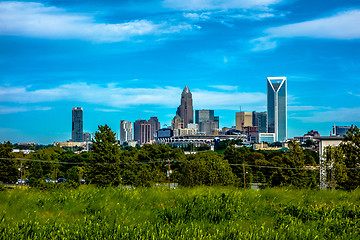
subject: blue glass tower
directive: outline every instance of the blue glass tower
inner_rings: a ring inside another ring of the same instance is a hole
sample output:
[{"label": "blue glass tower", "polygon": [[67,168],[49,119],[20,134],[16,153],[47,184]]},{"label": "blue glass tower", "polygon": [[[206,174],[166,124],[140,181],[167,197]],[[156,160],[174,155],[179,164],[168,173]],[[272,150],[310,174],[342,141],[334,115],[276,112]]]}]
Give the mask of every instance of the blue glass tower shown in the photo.
[{"label": "blue glass tower", "polygon": [[275,141],[285,141],[287,138],[287,81],[286,77],[267,77],[267,103],[268,125],[268,133],[275,133]]}]

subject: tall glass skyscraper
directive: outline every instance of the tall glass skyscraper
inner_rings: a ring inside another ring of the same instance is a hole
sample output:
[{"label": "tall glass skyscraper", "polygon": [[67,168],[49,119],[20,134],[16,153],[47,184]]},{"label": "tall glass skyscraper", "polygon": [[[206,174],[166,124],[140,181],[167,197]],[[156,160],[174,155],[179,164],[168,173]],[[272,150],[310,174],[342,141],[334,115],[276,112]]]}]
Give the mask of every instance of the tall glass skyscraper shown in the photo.
[{"label": "tall glass skyscraper", "polygon": [[268,125],[268,133],[275,133],[275,141],[285,141],[287,138],[287,81],[286,77],[267,77],[267,103]]},{"label": "tall glass skyscraper", "polygon": [[83,142],[83,108],[81,107],[73,107],[72,110],[72,141],[75,142]]}]

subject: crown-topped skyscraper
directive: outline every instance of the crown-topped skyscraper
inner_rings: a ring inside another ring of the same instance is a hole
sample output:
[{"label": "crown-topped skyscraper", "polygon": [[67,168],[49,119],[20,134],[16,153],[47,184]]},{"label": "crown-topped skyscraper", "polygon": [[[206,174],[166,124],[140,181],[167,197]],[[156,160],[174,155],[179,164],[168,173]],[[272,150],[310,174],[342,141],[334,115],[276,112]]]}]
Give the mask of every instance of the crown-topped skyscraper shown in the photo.
[{"label": "crown-topped skyscraper", "polygon": [[268,125],[268,133],[275,133],[275,141],[283,141],[287,140],[287,81],[286,77],[267,77],[267,103]]},{"label": "crown-topped skyscraper", "polygon": [[193,108],[192,95],[188,86],[185,86],[185,87],[181,95],[181,104],[178,108],[176,114],[180,116],[181,119],[183,119],[183,128],[187,128],[187,126],[189,123],[193,123]]}]

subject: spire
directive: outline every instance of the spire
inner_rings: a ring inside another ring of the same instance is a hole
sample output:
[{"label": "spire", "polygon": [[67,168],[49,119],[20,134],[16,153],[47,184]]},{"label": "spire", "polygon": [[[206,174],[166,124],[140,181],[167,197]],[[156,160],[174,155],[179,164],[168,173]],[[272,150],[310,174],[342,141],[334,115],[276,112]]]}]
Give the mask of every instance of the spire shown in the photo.
[{"label": "spire", "polygon": [[190,90],[187,85],[186,85],[183,91],[183,95],[185,93],[190,93]]}]

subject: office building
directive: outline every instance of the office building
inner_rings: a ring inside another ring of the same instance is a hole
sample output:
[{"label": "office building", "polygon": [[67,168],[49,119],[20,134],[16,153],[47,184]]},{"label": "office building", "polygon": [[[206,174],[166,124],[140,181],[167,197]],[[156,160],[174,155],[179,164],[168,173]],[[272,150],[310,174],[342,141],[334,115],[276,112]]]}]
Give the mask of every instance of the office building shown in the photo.
[{"label": "office building", "polygon": [[242,128],[249,126],[253,126],[252,123],[253,122],[252,117],[252,112],[236,112],[236,130],[238,130],[243,131],[244,129]]},{"label": "office building", "polygon": [[134,122],[134,140],[135,140],[141,145],[149,143],[151,143],[151,126],[149,122],[145,120],[139,119]]},{"label": "office building", "polygon": [[204,121],[209,120],[214,121],[214,110],[208,110],[202,109],[204,110],[195,110],[195,122],[196,124],[200,124],[201,121]]},{"label": "office building", "polygon": [[267,113],[265,112],[257,112],[253,111],[252,121],[252,125],[258,127],[258,131],[261,133],[266,133],[267,131]]},{"label": "office building", "polygon": [[287,81],[286,77],[267,77],[267,101],[268,133],[275,133],[275,141],[285,141],[287,138]]},{"label": "office building", "polygon": [[124,143],[128,143],[128,142],[133,140],[133,126],[132,122],[123,120],[121,120],[120,123],[120,137],[119,135],[120,144],[123,145]]},{"label": "office building", "polygon": [[218,132],[219,126],[219,118],[218,116],[214,116],[214,110],[208,110],[202,109],[204,110],[195,110],[195,123],[199,125],[199,132],[202,134],[209,135],[213,135]]},{"label": "office building", "polygon": [[215,123],[216,129],[220,129],[219,125],[220,127],[219,122],[219,116],[214,116],[214,121],[216,124]]},{"label": "office building", "polygon": [[333,129],[333,135],[336,135],[342,137],[347,134],[347,131],[352,127],[350,126],[336,126],[336,124],[334,124]]},{"label": "office building", "polygon": [[183,120],[183,128],[187,128],[187,126],[189,123],[193,123],[193,108],[192,95],[187,85],[185,87],[181,95],[181,103],[177,110],[176,114]]},{"label": "office building", "polygon": [[83,108],[81,107],[73,107],[72,110],[72,142],[83,142]]},{"label": "office building", "polygon": [[157,117],[150,117],[149,121],[148,122],[150,123],[151,129],[151,140],[154,140],[157,134],[157,132],[160,128],[160,123]]}]

